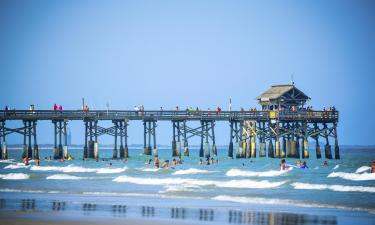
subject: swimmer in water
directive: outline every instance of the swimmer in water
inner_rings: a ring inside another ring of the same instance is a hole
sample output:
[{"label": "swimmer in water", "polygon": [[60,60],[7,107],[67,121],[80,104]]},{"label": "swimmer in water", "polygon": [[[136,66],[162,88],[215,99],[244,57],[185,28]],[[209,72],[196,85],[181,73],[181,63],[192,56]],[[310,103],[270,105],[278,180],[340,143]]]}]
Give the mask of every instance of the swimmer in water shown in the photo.
[{"label": "swimmer in water", "polygon": [[199,159],[198,165],[202,165],[203,164],[202,159]]},{"label": "swimmer in water", "polygon": [[281,160],[280,170],[285,171],[283,170],[288,170],[289,168],[290,167],[286,164],[286,160],[284,159]]},{"label": "swimmer in water", "polygon": [[159,161],[158,157],[155,157],[154,162],[154,164],[155,168],[159,168],[160,161]]},{"label": "swimmer in water", "polygon": [[161,168],[169,168],[169,160],[165,160],[162,165]]}]

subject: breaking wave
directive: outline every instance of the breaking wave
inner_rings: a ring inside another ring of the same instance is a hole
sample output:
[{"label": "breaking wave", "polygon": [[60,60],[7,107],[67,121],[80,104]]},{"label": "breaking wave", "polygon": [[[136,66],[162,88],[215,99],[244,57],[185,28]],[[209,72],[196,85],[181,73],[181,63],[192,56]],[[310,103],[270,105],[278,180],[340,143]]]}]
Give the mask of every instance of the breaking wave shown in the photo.
[{"label": "breaking wave", "polygon": [[178,170],[171,174],[174,175],[180,175],[197,174],[203,174],[215,172],[216,171],[211,171],[198,169],[194,168],[191,168],[183,170]]},{"label": "breaking wave", "polygon": [[8,159],[6,160],[0,160],[0,163],[14,163],[14,159]]},{"label": "breaking wave", "polygon": [[51,171],[69,173],[96,173],[100,174],[119,173],[123,172],[127,169],[126,167],[122,168],[88,168],[70,165],[68,166],[61,167],[55,166],[33,166],[29,169],[35,171]]},{"label": "breaking wave", "polygon": [[184,185],[207,186],[212,186],[230,188],[251,188],[249,189],[258,188],[275,188],[280,186],[286,183],[288,181],[272,182],[265,180],[260,181],[246,180],[238,180],[222,181],[204,180],[194,179],[172,178],[140,178],[125,176],[120,176],[112,180],[115,182],[123,182],[136,184],[143,185]]},{"label": "breaking wave", "polygon": [[74,176],[66,174],[54,174],[56,175],[52,175],[45,178],[48,180],[50,179],[53,180],[76,180],[87,179],[83,177]]},{"label": "breaking wave", "polygon": [[334,185],[320,184],[316,184],[304,183],[296,182],[291,184],[294,188],[295,189],[316,190],[328,190],[340,192],[364,192],[375,193],[375,187],[357,186]]},{"label": "breaking wave", "polygon": [[282,171],[280,170],[274,170],[259,172],[252,171],[248,171],[236,169],[231,169],[227,171],[226,176],[230,176],[231,177],[235,176],[252,177],[273,177],[282,175],[288,172],[287,170]]},{"label": "breaking wave", "polygon": [[27,168],[31,166],[27,166],[23,163],[19,163],[15,164],[11,164],[4,167],[4,169],[16,169]]},{"label": "breaking wave", "polygon": [[123,168],[101,168],[97,169],[96,173],[99,174],[106,174],[121,173],[127,170],[127,168],[125,167]]},{"label": "breaking wave", "polygon": [[355,173],[362,173],[366,171],[371,169],[371,167],[367,166],[362,166],[358,168]]},{"label": "breaking wave", "polygon": [[362,174],[357,173],[353,173],[337,172],[332,172],[326,177],[331,178],[338,177],[343,179],[355,181],[362,181],[371,180],[375,180],[375,173],[360,173]]},{"label": "breaking wave", "polygon": [[144,168],[142,169],[141,170],[141,171],[148,172],[156,172],[162,169],[158,168]]},{"label": "breaking wave", "polygon": [[10,173],[8,174],[0,174],[0,178],[6,180],[21,180],[28,179],[31,177],[27,174],[23,173]]}]

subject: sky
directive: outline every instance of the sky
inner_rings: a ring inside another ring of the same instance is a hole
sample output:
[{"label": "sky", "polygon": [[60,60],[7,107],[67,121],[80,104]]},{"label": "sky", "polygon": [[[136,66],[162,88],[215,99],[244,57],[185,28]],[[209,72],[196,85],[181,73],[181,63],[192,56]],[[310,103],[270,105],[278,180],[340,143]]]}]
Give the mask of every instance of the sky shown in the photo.
[{"label": "sky", "polygon": [[[373,117],[375,106],[375,2],[370,0],[292,1],[224,1],[218,0],[164,1],[66,0],[62,1],[40,0],[27,1],[15,0],[1,0],[0,5],[0,107],[8,106],[19,109],[27,109],[30,104],[35,104],[36,109],[51,109],[54,103],[62,105],[64,109],[80,109],[83,96],[91,109],[105,109],[108,101],[110,109],[133,109],[134,105],[144,104],[145,109],[172,109],[178,105],[181,109],[190,106],[204,109],[220,107],[227,108],[230,97],[234,109],[257,107],[256,97],[272,85],[290,83],[292,74],[297,87],[311,97],[310,105],[317,109],[334,106],[341,112],[338,131],[340,144],[361,145],[375,145],[375,139],[372,133],[375,123]],[[157,133],[157,144],[170,144],[172,133],[171,122],[158,122]],[[53,143],[53,128],[51,122],[39,122],[38,127],[38,143]],[[69,123],[73,144],[84,144],[83,122],[74,121]],[[129,128],[129,144],[141,144],[143,139],[141,122],[131,122]],[[216,126],[217,143],[225,145],[229,142],[229,124],[219,121]],[[22,143],[22,136],[14,134],[7,137],[9,143]],[[113,137],[103,136],[98,139],[103,144],[113,144]],[[20,127],[22,122],[7,122],[9,127]],[[110,122],[98,124],[109,128]],[[200,142],[198,137],[192,140],[192,144]]]}]

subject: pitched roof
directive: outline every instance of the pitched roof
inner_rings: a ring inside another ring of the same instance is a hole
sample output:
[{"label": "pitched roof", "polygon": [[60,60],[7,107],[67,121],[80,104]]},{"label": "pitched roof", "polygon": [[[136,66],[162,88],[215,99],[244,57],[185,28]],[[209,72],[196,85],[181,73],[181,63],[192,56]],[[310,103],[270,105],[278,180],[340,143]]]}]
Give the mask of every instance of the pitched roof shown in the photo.
[{"label": "pitched roof", "polygon": [[274,85],[269,89],[259,96],[258,95],[257,100],[266,99],[270,99],[268,100],[275,99],[276,99],[280,97],[284,94],[288,92],[293,89],[294,89],[301,94],[302,94],[302,97],[306,99],[309,99],[309,97],[302,92],[293,85]]}]

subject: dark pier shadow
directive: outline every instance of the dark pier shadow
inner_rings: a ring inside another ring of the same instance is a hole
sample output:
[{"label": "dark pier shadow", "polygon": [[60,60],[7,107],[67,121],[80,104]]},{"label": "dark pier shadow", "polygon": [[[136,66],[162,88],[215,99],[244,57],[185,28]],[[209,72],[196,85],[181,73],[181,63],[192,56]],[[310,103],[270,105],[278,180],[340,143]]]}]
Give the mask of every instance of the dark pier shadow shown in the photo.
[{"label": "dark pier shadow", "polygon": [[51,205],[51,210],[54,211],[65,211],[66,203],[67,202],[53,201]]},{"label": "dark pier shadow", "polygon": [[186,209],[184,208],[171,208],[171,214],[170,218],[175,219],[186,219]]},{"label": "dark pier shadow", "polygon": [[212,209],[199,209],[199,220],[202,221],[213,221],[214,219],[214,210]]},{"label": "dark pier shadow", "polygon": [[92,214],[90,213],[96,211],[96,206],[97,208],[96,204],[88,203],[84,203],[82,206],[82,210],[84,214],[85,215],[87,215]]},{"label": "dark pier shadow", "polygon": [[21,202],[21,211],[35,211],[36,206],[35,199],[22,199]]},{"label": "dark pier shadow", "polygon": [[155,215],[155,208],[152,206],[142,206],[142,217],[154,217]]},{"label": "dark pier shadow", "polygon": [[112,213],[114,217],[125,217],[126,215],[127,210],[127,206],[125,205],[112,205]]},{"label": "dark pier shadow", "polygon": [[0,199],[0,209],[5,209],[6,207],[6,200],[4,199]]},{"label": "dark pier shadow", "polygon": [[286,213],[262,212],[246,212],[234,210],[230,210],[228,213],[228,224],[239,224],[262,225],[337,225],[337,218],[334,216],[322,216],[302,214]]}]

